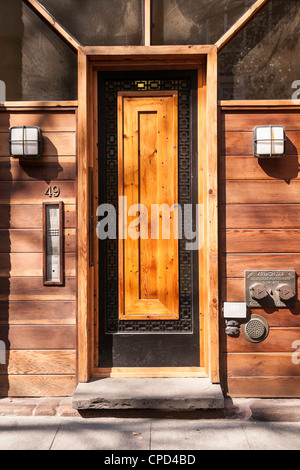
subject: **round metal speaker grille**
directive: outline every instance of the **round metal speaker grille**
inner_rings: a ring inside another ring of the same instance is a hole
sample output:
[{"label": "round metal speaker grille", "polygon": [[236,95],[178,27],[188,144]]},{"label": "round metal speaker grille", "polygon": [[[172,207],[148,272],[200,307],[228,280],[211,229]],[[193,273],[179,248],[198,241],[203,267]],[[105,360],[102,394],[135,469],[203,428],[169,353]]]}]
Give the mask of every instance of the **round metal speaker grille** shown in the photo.
[{"label": "round metal speaker grille", "polygon": [[246,323],[241,326],[241,330],[243,335],[247,341],[255,343],[261,342],[267,338],[269,331],[269,326],[265,318],[258,315],[252,315],[250,320]]}]

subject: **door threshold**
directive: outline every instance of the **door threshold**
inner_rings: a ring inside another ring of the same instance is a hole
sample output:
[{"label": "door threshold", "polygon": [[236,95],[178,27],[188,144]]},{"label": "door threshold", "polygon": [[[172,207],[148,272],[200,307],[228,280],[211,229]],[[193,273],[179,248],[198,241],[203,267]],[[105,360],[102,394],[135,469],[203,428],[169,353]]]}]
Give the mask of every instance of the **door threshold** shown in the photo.
[{"label": "door threshold", "polygon": [[224,409],[224,398],[220,384],[212,384],[209,378],[104,378],[100,379],[93,379],[88,383],[79,383],[73,396],[72,407],[78,410],[155,410],[178,411],[211,410],[217,410]]}]

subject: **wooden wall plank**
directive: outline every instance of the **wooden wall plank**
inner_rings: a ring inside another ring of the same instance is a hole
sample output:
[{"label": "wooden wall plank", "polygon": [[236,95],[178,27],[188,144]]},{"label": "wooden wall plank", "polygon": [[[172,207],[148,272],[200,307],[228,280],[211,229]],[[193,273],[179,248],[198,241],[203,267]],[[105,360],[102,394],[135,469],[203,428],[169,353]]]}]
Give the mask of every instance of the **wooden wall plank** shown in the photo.
[{"label": "wooden wall plank", "polygon": [[280,229],[295,229],[300,228],[300,204],[263,204],[259,205],[255,204],[247,205],[229,205],[220,207],[220,227],[223,229],[240,229],[244,228],[251,229],[274,229],[278,228],[278,222],[280,219]]},{"label": "wooden wall plank", "polygon": [[71,181],[76,179],[76,162],[75,157],[45,157],[37,160],[23,161],[9,158],[9,157],[0,158],[0,181],[31,181],[40,180],[48,182],[64,180],[69,180]]},{"label": "wooden wall plank", "polygon": [[241,377],[262,376],[266,377],[273,376],[300,376],[300,369],[299,364],[294,364],[292,358],[292,353],[263,353],[231,354],[231,353],[227,355],[227,371],[228,377]]},{"label": "wooden wall plank", "polygon": [[292,327],[288,328],[271,328],[268,336],[263,342],[259,343],[250,343],[244,338],[242,334],[237,338],[227,336],[226,341],[227,348],[227,352],[236,353],[241,353],[250,352],[254,353],[261,352],[295,352],[295,350],[292,346],[296,340],[300,340],[300,327]]},{"label": "wooden wall plank", "polygon": [[[18,229],[6,230],[0,229],[0,253],[43,253],[43,233],[42,229]],[[76,229],[64,229],[64,251],[67,253],[76,252]]]},{"label": "wooden wall plank", "polygon": [[[244,270],[249,269],[259,270],[264,269],[277,270],[290,269],[300,273],[299,255],[300,251],[299,157],[300,141],[300,110],[286,110],[256,109],[243,111],[243,108],[222,112],[220,121],[221,125],[220,144],[221,153],[219,169],[221,202],[220,213],[221,290],[222,301],[239,302],[245,301],[245,289]],[[294,342],[300,339],[300,301],[291,309],[286,308],[276,309],[248,308],[248,315],[259,314],[267,320],[270,326],[269,336],[262,343],[251,343],[245,340],[241,333],[238,339],[225,335],[225,323],[222,319],[222,357],[224,386],[230,396],[261,397],[300,397],[299,386],[300,369],[292,362],[292,355],[295,351]],[[259,125],[276,124],[285,125],[287,130],[286,157],[279,159],[258,159],[253,156],[253,127]],[[300,282],[298,277],[298,293],[300,286]]]},{"label": "wooden wall plank", "polygon": [[[22,276],[31,277],[38,277],[43,275],[43,253],[0,253],[0,277],[24,277]],[[76,253],[65,253],[65,276],[70,277],[76,276]]]},{"label": "wooden wall plank", "polygon": [[223,251],[229,253],[236,253],[240,252],[245,253],[270,253],[286,253],[287,251],[290,253],[300,253],[300,229],[270,229],[266,230],[258,229],[234,229],[232,230],[222,230],[220,235]]},{"label": "wooden wall plank", "polygon": [[0,300],[5,301],[76,301],[76,278],[65,278],[65,284],[63,288],[60,286],[43,286],[43,277],[18,277],[14,278],[7,278],[9,279],[2,278],[0,284]]},{"label": "wooden wall plank", "polygon": [[[42,132],[42,156],[76,156],[76,136],[75,132]],[[9,132],[2,132],[0,135],[0,157],[9,157]]]},{"label": "wooden wall plank", "polygon": [[222,277],[226,276],[232,278],[238,277],[243,279],[245,270],[261,270],[259,269],[276,270],[288,269],[295,270],[300,275],[300,255],[296,256],[293,254],[272,254],[258,253],[254,254],[248,253],[250,254],[232,254],[222,255]]},{"label": "wooden wall plank", "polygon": [[220,160],[220,170],[221,178],[233,180],[255,180],[259,179],[264,180],[270,180],[274,179],[285,180],[300,179],[299,168],[299,157],[296,155],[288,155],[282,158],[276,159],[259,159],[253,156],[232,156],[222,157]]},{"label": "wooden wall plank", "polygon": [[273,110],[260,111],[256,109],[252,111],[245,111],[239,110],[230,112],[222,113],[221,126],[221,131],[230,132],[252,132],[255,126],[260,125],[284,125],[287,131],[299,131],[300,127],[300,117],[299,110],[285,110],[281,111],[277,109],[272,111]]},{"label": "wooden wall plank", "polygon": [[[7,365],[0,365],[0,396],[71,396],[77,384],[76,371],[76,293],[77,289],[76,268],[77,257],[76,250],[76,192],[77,164],[76,160],[77,146],[77,115],[75,109],[43,109],[41,104],[35,108],[0,110],[0,179],[1,183],[0,212],[0,336],[7,346]],[[64,201],[65,281],[64,286],[43,286],[43,246],[42,237],[43,221],[42,202],[51,200],[45,193],[48,187],[56,184],[60,189],[60,196],[52,202]],[[39,160],[22,160],[9,158],[9,127],[20,125],[32,125],[41,127],[43,135],[43,155]]]},{"label": "wooden wall plank", "polygon": [[289,182],[283,181],[278,181],[227,181],[226,186],[226,195],[222,197],[222,203],[233,204],[292,204],[299,204],[300,185],[300,181],[293,181]]},{"label": "wooden wall plank", "polygon": [[47,301],[0,301],[0,324],[8,324],[12,325],[17,324],[29,325],[33,324],[36,325],[40,324],[53,325],[55,324],[72,325],[76,324],[76,301],[54,301],[50,299]]},{"label": "wooden wall plank", "polygon": [[63,375],[59,376],[55,375],[34,375],[36,376],[24,375],[13,376],[0,376],[0,396],[17,397],[45,397],[49,396],[54,397],[67,397],[72,396],[77,385],[77,380],[75,376],[71,375]]},{"label": "wooden wall plank", "polygon": [[10,325],[8,326],[0,325],[0,334],[1,340],[5,342],[7,349],[23,349],[27,350],[42,349],[76,349],[76,327],[73,325]]},{"label": "wooden wall plank", "polygon": [[280,377],[276,376],[274,377],[254,377],[232,378],[228,378],[228,395],[232,397],[275,398],[285,398],[300,397],[300,377]]},{"label": "wooden wall plank", "polygon": [[[236,155],[240,156],[245,155],[253,156],[253,132],[227,132],[221,134],[221,154],[224,155],[231,156]],[[300,131],[288,131],[287,135],[285,155],[300,155]]]},{"label": "wooden wall plank", "polygon": [[[1,182],[0,204],[41,204],[42,201],[49,199],[45,193],[49,185],[47,182],[35,181],[13,181],[9,182]],[[75,204],[76,188],[76,182],[60,181],[58,185],[60,189],[60,193],[59,200],[63,200],[65,204]]]},{"label": "wooden wall plank", "polygon": [[[16,205],[0,204],[0,229],[38,229],[38,228],[42,229],[42,223],[43,219],[42,206],[41,204],[30,205],[22,204]],[[76,206],[72,205],[64,204],[64,226],[67,228],[76,228]]]},{"label": "wooden wall plank", "polygon": [[76,374],[76,350],[66,350],[68,351],[60,350],[44,351],[20,350],[11,350],[7,352],[7,356],[6,365],[0,365],[0,375],[4,375],[8,374],[15,375],[57,375]]},{"label": "wooden wall plank", "polygon": [[24,111],[24,110],[17,109],[13,111],[0,112],[0,133],[8,132],[10,127],[17,126],[37,126],[41,128],[42,132],[61,131],[76,132],[76,115],[74,110],[49,110],[45,111],[37,110]]},{"label": "wooden wall plank", "polygon": [[[223,276],[222,281],[222,295],[224,298],[224,300],[231,301],[244,301],[245,295],[245,281],[244,277],[242,278],[224,278]],[[298,276],[297,283],[297,289],[299,293],[300,287],[300,280]]]}]

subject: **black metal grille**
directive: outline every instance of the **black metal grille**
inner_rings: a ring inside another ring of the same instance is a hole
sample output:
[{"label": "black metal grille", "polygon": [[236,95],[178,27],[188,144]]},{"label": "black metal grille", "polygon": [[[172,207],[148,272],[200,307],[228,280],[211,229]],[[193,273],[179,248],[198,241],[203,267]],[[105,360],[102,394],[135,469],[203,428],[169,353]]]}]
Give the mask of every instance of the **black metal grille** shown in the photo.
[{"label": "black metal grille", "polygon": [[[178,144],[179,152],[179,179],[178,183],[179,195],[179,203],[182,208],[184,204],[192,204],[191,178],[192,174],[191,137],[191,78],[186,78],[172,79],[140,79],[120,80],[104,79],[102,93],[105,115],[103,123],[105,129],[103,137],[105,142],[105,183],[103,187],[102,201],[113,205],[118,211],[118,178],[117,105],[118,91],[148,91],[173,90],[178,92],[178,128],[179,140]],[[104,307],[100,308],[100,314],[105,316],[105,334],[124,333],[193,333],[193,278],[192,253],[185,249],[186,241],[183,237],[179,242],[179,320],[153,321],[120,321],[118,307],[118,240],[99,241],[100,245],[105,243],[105,250],[100,248],[100,253],[105,252],[105,262],[100,264],[100,276],[105,276],[105,296]],[[100,178],[104,176],[100,174]]]}]

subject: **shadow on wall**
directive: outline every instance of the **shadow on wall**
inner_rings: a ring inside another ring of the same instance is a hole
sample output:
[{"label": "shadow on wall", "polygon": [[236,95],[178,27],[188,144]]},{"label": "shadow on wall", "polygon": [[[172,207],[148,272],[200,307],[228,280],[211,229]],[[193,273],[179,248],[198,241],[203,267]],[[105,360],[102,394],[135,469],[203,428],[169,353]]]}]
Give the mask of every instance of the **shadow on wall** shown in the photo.
[{"label": "shadow on wall", "polygon": [[299,169],[298,151],[292,141],[287,137],[286,146],[286,155],[281,158],[264,158],[258,159],[258,162],[263,171],[270,177],[277,179],[285,180],[288,184],[292,179],[296,179],[298,177]]}]

